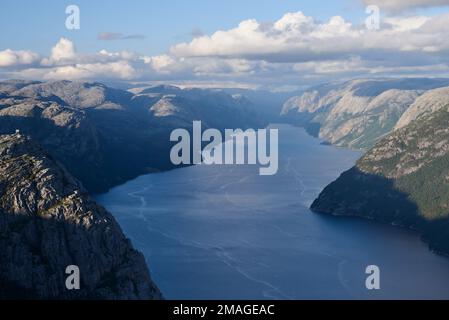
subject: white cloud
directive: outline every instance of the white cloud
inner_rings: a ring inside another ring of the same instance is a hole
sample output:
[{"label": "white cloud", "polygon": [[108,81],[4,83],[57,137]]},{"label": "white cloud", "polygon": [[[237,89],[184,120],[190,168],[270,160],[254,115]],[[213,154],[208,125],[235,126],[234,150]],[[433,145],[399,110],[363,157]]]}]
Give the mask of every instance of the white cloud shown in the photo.
[{"label": "white cloud", "polygon": [[114,52],[108,52],[107,50],[103,49],[98,52],[98,55],[93,57],[93,60],[98,60],[101,58],[109,58],[113,60],[114,59],[133,60],[138,59],[138,55],[136,53],[128,51]]},{"label": "white cloud", "polygon": [[210,57],[198,58],[197,57],[179,58],[165,54],[166,55],[152,56],[144,56],[141,58],[145,64],[149,65],[151,69],[158,74],[187,74],[201,76],[217,76],[221,75],[236,76],[243,73],[251,73],[257,64],[258,63],[242,59],[223,59]]},{"label": "white cloud", "polygon": [[173,46],[170,51],[175,57],[219,57],[230,58],[259,59],[275,62],[302,62],[312,60],[327,60],[331,58],[354,55],[370,55],[372,50],[439,52],[449,48],[449,37],[445,36],[449,28],[447,22],[449,18],[449,14],[435,17],[391,17],[384,20],[381,30],[375,31],[370,31],[361,26],[356,26],[346,21],[341,16],[334,16],[326,22],[320,23],[300,12],[285,14],[281,19],[269,25],[259,23],[255,20],[247,20],[240,23],[238,27],[225,31],[218,31],[210,36],[202,36],[187,43],[183,43]]},{"label": "white cloud", "polygon": [[60,38],[57,44],[52,48],[50,57],[43,59],[42,64],[47,65],[61,64],[74,61],[76,57],[76,52],[74,44],[69,40],[65,38]]},{"label": "white cloud", "polygon": [[318,62],[312,61],[294,64],[293,69],[298,72],[303,73],[328,74],[363,72],[369,71],[367,67],[362,60],[358,57],[351,57],[350,59],[344,60],[316,61]]},{"label": "white cloud", "polygon": [[313,18],[305,16],[302,12],[296,12],[294,13],[286,13],[279,21],[275,22],[273,26],[275,30],[283,32],[288,31],[293,31],[300,30],[307,33],[308,26],[312,25],[314,22]]},{"label": "white cloud", "polygon": [[25,65],[29,65],[34,63],[38,61],[39,55],[33,52],[29,51],[14,51],[10,49],[5,50],[0,52],[0,67],[8,67]]},{"label": "white cloud", "polygon": [[199,35],[190,41],[174,45],[168,53],[150,56],[128,51],[112,52],[105,50],[90,54],[77,52],[74,43],[62,37],[51,50],[49,56],[39,61],[39,56],[33,52],[5,50],[0,52],[0,66],[8,66],[8,77],[21,77],[37,79],[123,79],[179,82],[183,81],[231,83],[230,82],[261,84],[268,86],[302,85],[348,77],[376,75],[432,75],[444,76],[449,73],[449,37],[449,14],[434,16],[390,16],[383,19],[380,30],[372,31],[366,29],[364,25],[355,25],[337,15],[322,23],[300,12],[292,12],[271,23],[262,23],[252,19],[244,20],[234,28],[218,31],[210,35]]},{"label": "white cloud", "polygon": [[68,79],[72,80],[91,79],[101,78],[104,79],[116,79],[129,80],[135,78],[138,72],[126,61],[117,61],[119,62],[84,64],[77,64],[73,65],[56,67],[49,70],[43,77],[43,79],[62,80]]},{"label": "white cloud", "polygon": [[152,69],[159,73],[168,73],[174,70],[171,68],[176,65],[176,60],[168,55],[159,55],[157,56],[143,56],[142,59],[145,63],[150,65]]},{"label": "white cloud", "polygon": [[395,12],[412,9],[419,8],[438,7],[445,6],[449,6],[449,0],[363,0],[364,5],[377,5],[381,10],[385,10]]},{"label": "white cloud", "polygon": [[29,70],[25,70],[21,73],[30,77],[55,80],[66,79],[73,80],[92,79],[121,79],[128,80],[137,77],[138,73],[134,67],[132,62],[138,60],[138,55],[129,51],[115,52],[109,52],[106,50],[102,50],[95,54],[81,54],[77,52],[73,42],[65,38],[61,38],[55,46],[51,50],[50,57],[42,59],[41,63],[44,68],[40,69],[35,68]]},{"label": "white cloud", "polygon": [[263,59],[277,61],[284,59],[295,59],[299,61],[312,54],[319,55],[321,52],[325,54],[335,53],[351,49],[362,41],[363,31],[355,28],[341,17],[337,16],[333,17],[326,23],[316,23],[312,17],[307,17],[301,12],[286,14],[279,20],[268,26],[260,23],[255,20],[246,20],[240,23],[236,28],[225,31],[218,31],[210,36],[204,36],[194,39],[190,42],[178,44],[171,48],[170,52],[174,55],[180,57],[197,57],[212,56],[234,58]]},{"label": "white cloud", "polygon": [[50,59],[54,61],[69,60],[74,58],[75,56],[75,47],[73,43],[69,40],[65,38],[61,38],[57,44],[52,48]]},{"label": "white cloud", "polygon": [[390,17],[384,18],[384,22],[392,27],[395,32],[402,32],[419,29],[420,28],[427,22],[432,19],[430,17],[422,16],[410,16],[408,17]]}]

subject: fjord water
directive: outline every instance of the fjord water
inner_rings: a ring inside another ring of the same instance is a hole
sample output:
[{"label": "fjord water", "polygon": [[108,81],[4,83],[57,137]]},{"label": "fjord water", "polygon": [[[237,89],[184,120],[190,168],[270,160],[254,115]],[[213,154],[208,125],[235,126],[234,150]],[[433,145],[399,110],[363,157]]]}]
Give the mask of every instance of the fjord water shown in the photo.
[{"label": "fjord water", "polygon": [[[257,165],[199,165],[156,174],[145,175],[113,189],[97,198],[116,218],[137,249],[143,252],[149,264],[153,278],[167,299],[379,299],[449,298],[449,259],[432,253],[416,234],[405,230],[356,218],[334,217],[313,213],[307,208],[325,186],[354,164],[361,153],[320,144],[319,140],[309,136],[301,129],[285,125],[276,125],[279,129],[279,172],[273,176],[260,176]],[[380,269],[380,290],[368,291],[365,286],[367,265],[377,265]]]}]

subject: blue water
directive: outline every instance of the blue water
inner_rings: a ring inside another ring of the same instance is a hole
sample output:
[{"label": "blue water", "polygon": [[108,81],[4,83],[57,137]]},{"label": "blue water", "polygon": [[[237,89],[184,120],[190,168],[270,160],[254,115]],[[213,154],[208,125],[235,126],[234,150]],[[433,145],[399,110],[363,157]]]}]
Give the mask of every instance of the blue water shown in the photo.
[{"label": "blue water", "polygon": [[[356,162],[361,153],[322,145],[319,140],[309,136],[301,129],[279,124],[279,173],[273,176],[259,176],[258,166],[227,165],[223,166],[195,166],[158,174],[145,175],[118,187],[97,198],[117,219],[126,234],[146,257],[153,277],[167,299],[362,299],[449,298],[449,259],[431,253],[416,233],[360,219],[325,216],[312,213],[308,208],[323,188]],[[365,267],[373,264],[380,267],[380,290],[370,291],[365,288]]]}]

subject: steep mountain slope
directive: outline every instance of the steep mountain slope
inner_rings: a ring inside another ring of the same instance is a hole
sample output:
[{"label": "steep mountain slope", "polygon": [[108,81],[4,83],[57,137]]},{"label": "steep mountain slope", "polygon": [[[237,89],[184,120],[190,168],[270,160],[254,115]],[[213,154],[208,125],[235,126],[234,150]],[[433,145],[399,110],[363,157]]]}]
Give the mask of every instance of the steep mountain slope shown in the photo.
[{"label": "steep mountain slope", "polygon": [[252,103],[243,96],[237,95],[230,95],[221,90],[189,89],[182,89],[172,86],[164,86],[149,87],[136,94],[133,98],[134,105],[142,106],[148,111],[152,118],[152,123],[156,126],[187,127],[192,125],[192,121],[199,120],[203,122],[205,127],[210,127],[219,129],[228,128],[245,128],[251,126],[258,125],[263,126],[266,121],[257,114]]},{"label": "steep mountain slope", "polygon": [[431,113],[437,111],[441,109],[448,103],[449,99],[449,87],[444,87],[427,91],[415,100],[415,102],[406,110],[397,123],[395,127],[397,129],[404,127],[411,123],[413,121]]},{"label": "steep mountain slope", "polygon": [[379,142],[358,161],[355,167],[344,173],[334,182],[325,188],[311,206],[312,210],[319,212],[340,215],[352,215],[364,217],[415,229],[421,232],[432,249],[449,255],[449,109],[449,98],[444,107],[438,107],[439,111],[430,112],[434,108],[429,106],[430,110],[417,120],[402,128],[395,131]]},{"label": "steep mountain slope", "polygon": [[[194,120],[202,120],[205,127],[227,128],[264,126],[265,122],[256,116],[248,102],[223,93],[210,90],[182,90],[176,87],[162,86],[148,88],[136,94],[121,90],[110,88],[98,83],[62,81],[34,82],[11,80],[0,83],[0,134],[11,134],[17,129],[31,136],[44,146],[46,150],[65,165],[71,174],[80,180],[90,192],[102,192],[113,186],[124,182],[139,175],[172,168],[169,156],[170,143],[169,136],[173,128],[184,127],[189,128]],[[173,107],[168,114],[163,110],[169,105]]]},{"label": "steep mountain slope", "polygon": [[[69,299],[156,299],[161,298],[160,292],[151,280],[143,255],[135,250],[111,215],[91,199],[81,185],[57,162],[38,145],[25,136],[15,135],[0,135],[0,284],[2,288],[0,298]],[[67,290],[65,286],[66,267],[70,265],[76,265],[80,268],[81,290]]]},{"label": "steep mountain slope", "polygon": [[382,79],[366,80],[358,79],[339,84],[331,84],[319,86],[306,91],[300,96],[292,98],[285,103],[282,113],[284,119],[292,123],[305,127],[311,133],[335,145],[361,149],[367,149],[373,145],[381,138],[393,130],[398,121],[404,113],[417,99],[423,93],[428,90],[449,85],[449,80],[445,79]]}]

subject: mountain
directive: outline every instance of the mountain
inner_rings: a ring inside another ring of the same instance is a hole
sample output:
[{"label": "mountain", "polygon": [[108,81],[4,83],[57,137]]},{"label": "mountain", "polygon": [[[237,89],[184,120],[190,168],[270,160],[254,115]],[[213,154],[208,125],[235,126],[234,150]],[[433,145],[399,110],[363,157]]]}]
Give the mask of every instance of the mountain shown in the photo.
[{"label": "mountain", "polygon": [[449,87],[444,87],[427,91],[415,100],[415,101],[404,113],[396,124],[395,129],[398,129],[406,126],[413,121],[421,118],[424,116],[441,109],[448,103],[449,91]]},{"label": "mountain", "polygon": [[449,79],[360,79],[339,83],[327,84],[315,87],[305,91],[302,95],[291,98],[283,105],[282,118],[286,121],[306,128],[308,132],[323,139],[332,144],[359,149],[369,149],[380,139],[392,131],[405,112],[428,90],[449,85]]},{"label": "mountain", "polygon": [[73,108],[80,109],[96,108],[97,109],[126,109],[126,106],[129,104],[132,94],[126,91],[110,88],[100,83],[92,82],[76,82],[64,80],[62,81],[53,81],[42,83],[38,83],[34,82],[15,91],[10,93],[11,95],[30,98],[37,100],[53,101],[67,105]]},{"label": "mountain", "polygon": [[[354,167],[340,176],[337,180],[326,187],[310,207],[315,211],[326,214],[359,216],[409,228],[419,231],[432,249],[441,253],[449,254],[449,109],[449,95],[446,93],[445,104],[426,104],[429,97],[422,95],[402,122],[399,128],[380,141],[361,158]],[[439,99],[443,97],[447,89],[428,91],[428,95],[436,95]],[[416,119],[407,125],[404,124],[411,119]]]},{"label": "mountain", "polygon": [[[87,192],[77,180],[57,161],[30,138],[22,134],[0,135],[0,284],[2,288],[0,298],[5,299],[27,298],[34,299],[161,299],[161,294],[151,279],[143,255],[134,249],[112,216],[88,196]],[[79,266],[81,283],[80,290],[67,290],[65,284],[67,275],[65,272],[68,265]]]},{"label": "mountain", "polygon": [[247,89],[231,88],[222,89],[223,91],[236,97],[244,97],[250,100],[258,114],[268,116],[271,122],[277,122],[281,121],[280,116],[284,103],[291,98],[300,94],[300,91],[281,91],[279,92],[275,91],[271,91],[260,89]]},{"label": "mountain", "polygon": [[106,191],[111,187],[122,183],[139,175],[173,168],[169,158],[171,144],[169,137],[171,131],[176,128],[191,128],[193,120],[203,120],[203,127],[226,128],[264,127],[267,121],[258,116],[252,108],[252,104],[247,100],[214,90],[188,89],[184,90],[171,86],[157,86],[135,91],[127,91],[111,88],[96,82],[51,81],[47,82],[11,80],[0,82],[0,134],[12,134],[17,129],[39,142],[46,150],[66,167],[90,192],[97,193]]},{"label": "mountain", "polygon": [[165,85],[146,88],[136,93],[133,99],[133,103],[146,109],[152,117],[152,122],[156,125],[167,127],[170,123],[172,127],[187,127],[192,125],[192,121],[197,120],[204,122],[204,126],[218,129],[233,128],[245,128],[253,126],[261,126],[266,124],[266,119],[258,115],[252,102],[241,95],[232,95],[217,89],[200,89],[196,88],[188,89],[181,89],[177,87]]}]

